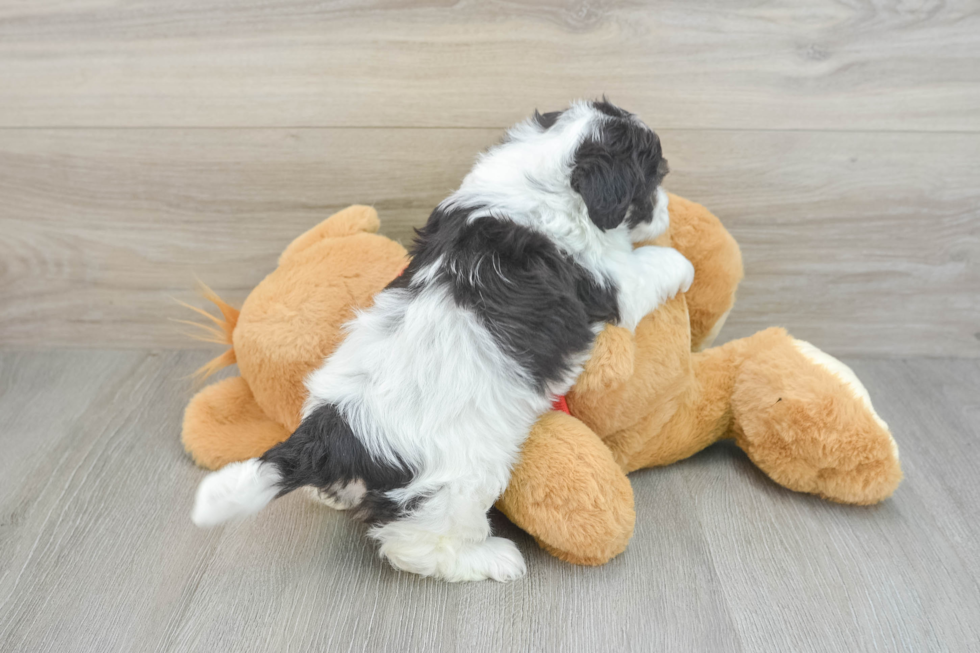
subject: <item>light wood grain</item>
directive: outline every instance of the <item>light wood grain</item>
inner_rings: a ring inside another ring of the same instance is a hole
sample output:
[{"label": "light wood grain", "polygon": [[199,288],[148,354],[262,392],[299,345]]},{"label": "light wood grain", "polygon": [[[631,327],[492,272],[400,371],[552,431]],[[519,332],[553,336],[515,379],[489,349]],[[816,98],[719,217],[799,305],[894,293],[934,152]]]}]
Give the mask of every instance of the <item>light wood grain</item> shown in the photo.
[{"label": "light wood grain", "polygon": [[[980,505],[974,469],[980,452],[975,445],[980,433],[975,417],[980,409],[980,366],[976,361],[939,360],[891,361],[847,360],[868,387],[878,410],[891,427],[901,451],[905,480],[891,501],[869,508],[845,508],[811,497],[791,495],[761,474],[745,456],[718,448],[702,454],[703,463],[684,476],[691,498],[684,508],[697,515],[716,565],[734,623],[746,650],[969,651],[980,638],[980,554]],[[964,611],[951,607],[962,600]]]},{"label": "light wood grain", "polygon": [[708,205],[724,219],[743,246],[748,272],[728,333],[737,337],[777,323],[837,354],[980,356],[980,222],[977,180],[980,176],[980,15],[970,3],[808,2],[744,3],[524,1],[447,3],[416,0],[349,2],[203,0],[196,2],[0,2],[0,347],[190,346],[168,318],[181,316],[170,298],[192,301],[195,274],[236,303],[272,268],[277,254],[292,237],[348,202],[372,203],[380,209],[387,233],[402,240],[458,182],[478,152],[533,109],[561,107],[570,99],[607,93],[661,130],[673,168],[670,187]]},{"label": "light wood grain", "polygon": [[556,561],[498,515],[495,530],[515,540],[528,560],[529,576],[513,584],[447,584],[398,573],[383,565],[354,522],[297,494],[278,501],[254,519],[214,531],[197,531],[188,518],[194,487],[203,475],[182,453],[178,439],[181,410],[190,393],[184,377],[207,357],[203,352],[69,351],[0,353],[0,446],[9,454],[0,459],[0,651],[239,651],[684,651],[968,651],[980,637],[980,531],[980,502],[974,472],[980,463],[978,416],[980,412],[980,362],[963,360],[894,361],[846,359],[867,384],[881,416],[890,423],[901,448],[907,478],[892,500],[872,509],[840,506],[780,489],[758,472],[738,450],[722,444],[684,463],[631,475],[637,502],[637,530],[627,552],[603,568],[580,568]]},{"label": "light wood grain", "polygon": [[980,69],[977,65],[980,18],[972,2],[834,2],[829,0],[771,3],[538,0],[468,2],[380,0],[356,2],[202,0],[191,4],[150,0],[61,2],[6,2],[0,11],[0,126],[429,126],[504,127],[536,108],[557,108],[574,98],[607,94],[664,128],[714,128],[979,130],[980,126]]},{"label": "light wood grain", "polygon": [[[0,143],[0,344],[7,346],[195,346],[168,318],[188,316],[171,298],[200,303],[193,293],[195,275],[236,303],[274,267],[278,254],[292,238],[349,202],[373,203],[380,211],[384,232],[404,242],[438,202],[456,186],[478,152],[499,138],[498,130],[392,129],[148,130],[6,130]],[[836,354],[980,356],[980,161],[980,135],[957,134],[661,130],[672,171],[667,186],[710,207],[741,242],[747,273],[726,333],[739,337],[778,324]]]}]

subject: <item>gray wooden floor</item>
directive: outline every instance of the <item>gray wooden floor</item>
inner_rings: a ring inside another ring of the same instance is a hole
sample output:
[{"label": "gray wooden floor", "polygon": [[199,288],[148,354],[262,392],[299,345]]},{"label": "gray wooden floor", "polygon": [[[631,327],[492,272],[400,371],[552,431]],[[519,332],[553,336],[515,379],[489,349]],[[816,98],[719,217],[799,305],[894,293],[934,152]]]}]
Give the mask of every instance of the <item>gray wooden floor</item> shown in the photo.
[{"label": "gray wooden floor", "polygon": [[183,453],[178,440],[180,415],[191,389],[184,377],[207,357],[206,352],[88,351],[0,353],[0,651],[780,651],[975,651],[980,631],[980,360],[847,360],[864,380],[901,446],[907,479],[890,501],[873,508],[845,507],[785,491],[761,476],[738,450],[722,444],[671,468],[634,473],[638,525],[629,550],[604,568],[580,568],[553,560],[503,518],[497,530],[517,541],[528,561],[529,575],[519,582],[452,585],[394,572],[379,560],[357,524],[298,495],[285,498],[251,521],[209,532],[195,529],[188,517],[195,485],[203,475]]}]

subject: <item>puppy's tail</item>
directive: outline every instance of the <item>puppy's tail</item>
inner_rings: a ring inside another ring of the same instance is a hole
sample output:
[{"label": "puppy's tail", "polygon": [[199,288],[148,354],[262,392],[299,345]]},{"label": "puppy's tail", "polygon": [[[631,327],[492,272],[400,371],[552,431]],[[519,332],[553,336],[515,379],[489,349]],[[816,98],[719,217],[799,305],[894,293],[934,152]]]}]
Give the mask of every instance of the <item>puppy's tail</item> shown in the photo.
[{"label": "puppy's tail", "polygon": [[191,517],[196,526],[206,528],[213,527],[232,519],[241,518],[257,513],[281,493],[282,475],[275,463],[253,458],[246,461],[231,463],[220,470],[207,475],[198,488]]},{"label": "puppy's tail", "polygon": [[351,432],[335,406],[326,404],[305,418],[295,432],[287,439],[271,448],[260,457],[230,464],[204,478],[198,489],[191,517],[195,524],[202,527],[212,527],[232,519],[245,517],[257,513],[274,499],[307,485],[327,486],[331,484],[330,462],[334,457],[331,446],[346,433]]}]

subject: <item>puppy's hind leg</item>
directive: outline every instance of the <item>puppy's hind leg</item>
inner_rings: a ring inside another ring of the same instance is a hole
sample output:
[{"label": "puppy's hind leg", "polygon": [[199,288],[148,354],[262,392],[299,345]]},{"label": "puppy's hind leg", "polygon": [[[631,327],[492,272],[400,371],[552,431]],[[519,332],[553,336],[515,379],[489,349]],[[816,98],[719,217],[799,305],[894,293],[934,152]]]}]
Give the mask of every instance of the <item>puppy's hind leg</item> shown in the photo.
[{"label": "puppy's hind leg", "polygon": [[427,499],[409,515],[371,530],[371,536],[381,542],[380,553],[397,569],[454,582],[490,579],[503,582],[517,579],[526,573],[525,563],[515,544],[508,539],[491,536],[486,514],[493,500],[482,501],[472,496],[460,495],[459,491],[444,488]]}]

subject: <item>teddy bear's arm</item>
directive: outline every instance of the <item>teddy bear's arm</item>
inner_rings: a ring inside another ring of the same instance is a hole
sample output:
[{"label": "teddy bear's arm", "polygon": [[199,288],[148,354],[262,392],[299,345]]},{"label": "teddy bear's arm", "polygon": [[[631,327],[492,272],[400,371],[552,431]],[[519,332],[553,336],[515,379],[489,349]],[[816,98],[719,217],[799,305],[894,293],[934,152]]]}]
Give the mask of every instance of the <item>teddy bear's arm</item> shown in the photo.
[{"label": "teddy bear's arm", "polygon": [[669,202],[670,222],[670,243],[694,265],[695,271],[694,282],[685,296],[689,310],[692,350],[699,351],[709,346],[717,335],[734,303],[736,289],[743,276],[743,266],[740,250],[737,243],[718,218],[701,205],[671,193]]},{"label": "teddy bear's arm", "polygon": [[601,392],[617,388],[627,382],[633,374],[636,350],[633,332],[623,327],[607,324],[597,336],[593,349],[575,386],[581,392]]}]

